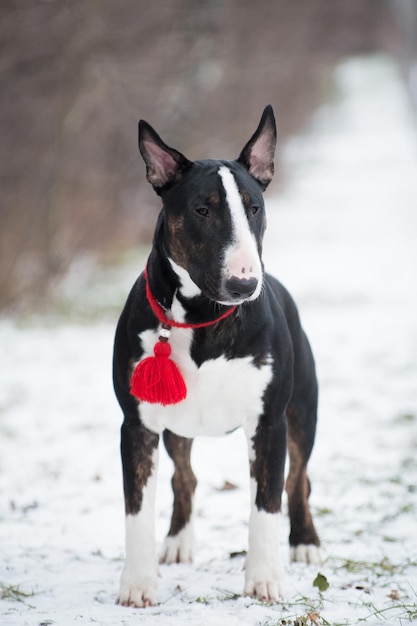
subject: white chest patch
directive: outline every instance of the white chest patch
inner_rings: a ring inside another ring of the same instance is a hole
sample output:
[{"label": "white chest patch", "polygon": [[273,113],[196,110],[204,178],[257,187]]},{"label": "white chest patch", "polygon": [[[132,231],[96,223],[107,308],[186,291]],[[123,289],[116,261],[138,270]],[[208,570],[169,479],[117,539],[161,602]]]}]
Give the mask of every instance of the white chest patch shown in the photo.
[{"label": "white chest patch", "polygon": [[[263,412],[263,394],[272,377],[272,366],[269,362],[259,368],[254,365],[251,356],[229,360],[223,357],[206,361],[198,368],[190,355],[193,331],[189,329],[178,329],[172,328],[170,342],[172,350],[171,358],[176,362],[184,378],[187,388],[187,398],[178,404],[165,406],[143,402],[139,406],[141,421],[151,430],[160,433],[166,428],[181,436],[192,438],[198,436],[221,436],[245,424]],[[153,347],[158,338],[158,331],[144,331],[140,336],[146,356],[153,354]]]}]

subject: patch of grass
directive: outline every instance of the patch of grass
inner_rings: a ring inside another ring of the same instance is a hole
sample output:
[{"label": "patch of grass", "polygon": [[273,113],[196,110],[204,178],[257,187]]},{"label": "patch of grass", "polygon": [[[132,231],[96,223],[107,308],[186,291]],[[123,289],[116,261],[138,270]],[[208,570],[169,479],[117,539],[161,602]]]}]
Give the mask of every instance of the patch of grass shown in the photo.
[{"label": "patch of grass", "polygon": [[349,559],[335,559],[343,562],[335,569],[344,569],[350,573],[374,572],[378,577],[386,574],[393,574],[403,567],[403,565],[397,565],[392,563],[387,557],[384,557],[379,561],[372,562]]},{"label": "patch of grass", "polygon": [[232,592],[232,591],[227,590],[218,588],[217,587],[216,591],[223,595],[222,601],[236,600],[240,598],[242,594]]},{"label": "patch of grass", "polygon": [[395,543],[399,540],[396,538],[388,535],[384,535],[382,538],[383,541],[389,543]]},{"label": "patch of grass", "polygon": [[270,621],[263,623],[259,626],[342,626],[347,623],[337,624],[328,622],[317,610],[312,610],[299,615],[291,615],[287,617],[278,619],[278,621]]},{"label": "patch of grass", "polygon": [[333,514],[333,510],[327,507],[316,507],[314,511],[316,517],[322,517],[327,516]]},{"label": "patch of grass", "polygon": [[[290,614],[283,616],[277,621],[270,621],[264,626],[330,626],[330,623],[325,619],[321,612],[323,608],[323,596],[320,590],[320,597],[315,599],[305,596],[299,596],[293,602],[285,603],[284,610]],[[313,581],[312,585],[317,587],[319,582],[327,588],[328,584],[326,577],[319,572]],[[339,626],[332,623],[331,626]]]},{"label": "patch of grass", "polygon": [[400,512],[403,513],[410,513],[414,512],[415,507],[413,503],[406,503],[400,508]]},{"label": "patch of grass", "polygon": [[0,599],[5,600],[10,600],[20,602],[25,602],[26,599],[34,596],[35,595],[33,591],[29,592],[25,592],[20,589],[19,586],[10,585],[6,585],[0,582]]},{"label": "patch of grass", "polygon": [[397,485],[401,485],[403,482],[403,477],[398,475],[396,476],[394,476],[389,479],[389,483]]},{"label": "patch of grass", "polygon": [[410,412],[405,412],[396,416],[395,420],[395,423],[402,424],[408,424],[412,423],[416,421],[416,415]]},{"label": "patch of grass", "polygon": [[371,619],[370,624],[375,624],[375,618],[379,618],[378,624],[382,620],[387,623],[392,623],[392,619],[402,624],[406,620],[410,622],[417,618],[417,606],[414,604],[396,604],[392,606],[379,609],[374,605],[370,604],[369,607],[372,610],[366,616],[358,619],[358,623],[366,622]]},{"label": "patch of grass", "polygon": [[306,613],[306,614],[294,618],[290,618],[282,619],[278,622],[279,626],[318,626],[322,624],[327,624],[327,622],[323,622],[319,614],[313,613]]},{"label": "patch of grass", "polygon": [[196,603],[207,605],[209,604],[209,602],[208,598],[202,597],[197,597],[195,600]]},{"label": "patch of grass", "polygon": [[[408,581],[407,588],[399,587],[395,584],[396,577],[417,566],[417,558],[410,558],[397,562],[393,562],[385,556],[378,560],[357,560],[341,558],[329,558],[327,562],[336,577],[336,570],[343,570],[351,574],[350,578],[354,581],[357,577],[373,580],[369,587],[353,582],[345,586],[341,587],[336,583],[338,593],[342,590],[353,588],[363,592],[358,596],[353,596],[347,600],[345,617],[339,617],[339,621],[328,621],[325,616],[335,601],[335,595],[326,593],[328,588],[333,588],[326,577],[319,572],[313,581],[313,586],[317,588],[319,593],[313,597],[299,595],[290,602],[286,602],[282,608],[282,613],[273,619],[260,623],[259,626],[353,626],[362,623],[372,626],[376,624],[391,624],[404,625],[417,619],[417,594]],[[387,590],[385,600],[378,602],[373,601],[373,587]],[[349,616],[350,607],[354,617]],[[410,599],[410,587],[413,595]]]}]

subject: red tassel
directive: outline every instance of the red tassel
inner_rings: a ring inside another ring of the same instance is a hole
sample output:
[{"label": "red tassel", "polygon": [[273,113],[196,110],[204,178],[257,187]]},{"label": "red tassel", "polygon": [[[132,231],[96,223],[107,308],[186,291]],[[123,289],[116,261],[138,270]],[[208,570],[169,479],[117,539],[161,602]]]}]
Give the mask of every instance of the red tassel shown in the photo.
[{"label": "red tassel", "polygon": [[171,351],[170,345],[165,341],[158,341],[154,347],[154,352],[155,356],[148,357],[138,363],[132,375],[130,382],[130,392],[138,399],[149,403],[167,405],[178,403],[185,399],[187,392],[186,386],[182,375],[174,361],[169,358]]}]

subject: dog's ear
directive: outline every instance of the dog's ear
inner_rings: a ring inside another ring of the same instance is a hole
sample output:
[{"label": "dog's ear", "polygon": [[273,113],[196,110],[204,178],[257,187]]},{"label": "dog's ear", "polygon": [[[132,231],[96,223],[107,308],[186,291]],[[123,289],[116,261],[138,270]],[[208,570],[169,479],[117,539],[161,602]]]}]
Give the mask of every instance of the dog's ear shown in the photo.
[{"label": "dog's ear", "polygon": [[274,159],[277,135],[275,119],[272,106],[268,105],[264,110],[258,128],[245,146],[239,156],[237,161],[242,164],[247,168],[250,175],[258,181],[264,191],[272,179],[274,171]]},{"label": "dog's ear", "polygon": [[147,180],[151,183],[156,193],[160,194],[162,190],[165,186],[176,182],[181,178],[183,174],[192,164],[186,157],[179,152],[165,144],[153,128],[144,120],[140,120],[138,130],[138,135],[139,149],[146,165]]}]

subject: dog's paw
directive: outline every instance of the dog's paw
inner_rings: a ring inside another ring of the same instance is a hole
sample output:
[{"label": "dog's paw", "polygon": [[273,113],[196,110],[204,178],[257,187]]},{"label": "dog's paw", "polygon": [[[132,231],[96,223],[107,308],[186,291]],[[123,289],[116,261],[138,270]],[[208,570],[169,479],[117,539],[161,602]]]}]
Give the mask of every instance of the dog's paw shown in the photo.
[{"label": "dog's paw", "polygon": [[313,544],[300,544],[296,546],[291,546],[290,554],[292,562],[305,562],[303,563],[318,565],[322,563],[322,557],[321,552],[319,547]]},{"label": "dog's paw", "polygon": [[160,554],[159,562],[168,564],[175,563],[191,563],[193,559],[194,549],[194,534],[192,525],[189,522],[176,536],[167,536]]},{"label": "dog's paw", "polygon": [[121,581],[119,593],[116,603],[123,606],[139,608],[145,608],[154,605],[156,601],[157,585],[157,579],[156,575],[139,578],[135,580],[124,574]]},{"label": "dog's paw", "polygon": [[247,577],[244,590],[244,594],[255,598],[262,602],[269,603],[276,603],[283,599],[284,592],[281,578],[268,579],[260,577],[259,579]]},{"label": "dog's paw", "polygon": [[256,598],[262,602],[273,603],[279,602],[284,596],[284,574],[282,565],[277,554],[269,555],[269,559],[265,558],[263,562],[251,559],[249,553],[245,566],[245,581],[244,594]]}]

